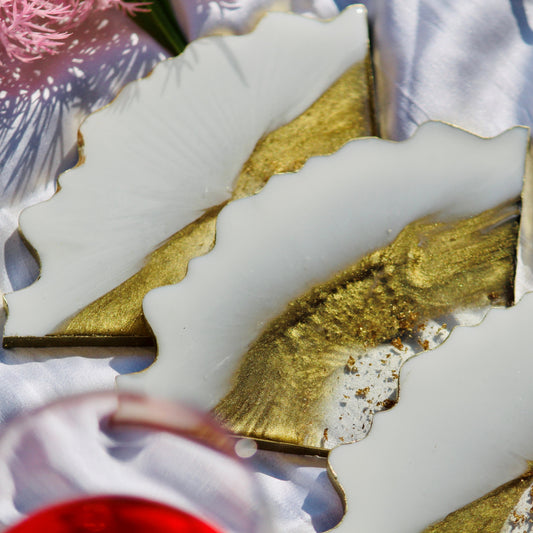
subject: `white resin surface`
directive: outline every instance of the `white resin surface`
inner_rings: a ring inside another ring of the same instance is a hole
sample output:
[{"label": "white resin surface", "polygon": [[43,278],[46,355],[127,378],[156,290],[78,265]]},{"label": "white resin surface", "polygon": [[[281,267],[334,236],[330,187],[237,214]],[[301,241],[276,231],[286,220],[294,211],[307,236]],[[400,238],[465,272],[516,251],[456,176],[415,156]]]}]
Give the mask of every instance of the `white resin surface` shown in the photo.
[{"label": "white resin surface", "polygon": [[128,85],[112,105],[90,117],[82,127],[86,162],[60,178],[61,190],[48,202],[26,210],[21,217],[20,226],[25,236],[38,253],[41,264],[41,278],[30,287],[7,296],[9,314],[4,336],[42,336],[51,333],[72,315],[134,274],[142,266],[144,258],[170,236],[200,216],[204,210],[229,199],[234,180],[259,139],[265,134],[297,117],[352,65],[366,58],[368,40],[365,9],[357,5],[330,22],[321,22],[285,13],[268,14],[251,35],[203,38],[188,46],[183,54],[158,66],[148,79]]},{"label": "white resin surface", "polygon": [[318,282],[326,280],[370,251],[391,242],[403,227],[421,217],[433,214],[442,219],[473,215],[520,195],[528,133],[525,128],[515,128],[494,139],[483,139],[442,123],[427,123],[409,140],[398,144],[373,138],[353,141],[332,156],[311,159],[299,173],[273,178],[261,193],[254,197],[234,202],[224,209],[218,219],[216,246],[212,252],[191,262],[187,277],[179,284],[154,290],[146,296],[144,306],[145,314],[157,338],[158,359],[147,371],[119,378],[119,387],[192,402],[205,409],[213,408],[227,390],[230,380],[249,344],[269,321],[283,311],[287,303]]},{"label": "white resin surface", "polygon": [[513,308],[492,310],[482,324],[473,328],[458,328],[443,345],[432,352],[408,362],[402,371],[399,404],[389,411],[378,415],[368,437],[355,445],[340,446],[330,453],[330,462],[346,494],[348,512],[335,533],[415,533],[504,483],[521,475],[527,468],[527,460],[533,459],[533,426],[531,412],[533,401],[533,349],[531,339],[531,318],[533,314],[533,295],[527,295]]}]

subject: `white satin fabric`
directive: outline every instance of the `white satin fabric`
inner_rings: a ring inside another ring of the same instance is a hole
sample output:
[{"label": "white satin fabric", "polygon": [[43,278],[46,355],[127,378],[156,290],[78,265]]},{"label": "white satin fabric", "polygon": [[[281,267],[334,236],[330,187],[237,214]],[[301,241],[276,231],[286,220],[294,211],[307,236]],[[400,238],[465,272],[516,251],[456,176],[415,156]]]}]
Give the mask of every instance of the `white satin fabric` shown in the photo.
[{"label": "white satin fabric", "polygon": [[[449,121],[484,136],[494,135],[516,124],[533,125],[533,2],[518,0],[449,0],[441,3],[430,0],[365,0],[370,15],[378,91],[377,99],[382,136],[404,140],[423,122],[434,119]],[[51,196],[57,174],[75,163],[76,130],[84,116],[110,101],[124,83],[146,74],[166,53],[120,13],[96,14],[71,41],[69,54],[20,68],[0,67],[0,182],[2,189],[0,208],[0,289],[5,292],[25,286],[37,276],[37,267],[16,233],[17,218],[23,207]],[[137,371],[151,363],[153,352],[143,349],[21,349],[0,351],[0,425],[19,413],[65,395],[92,390],[112,390],[116,374]],[[257,476],[274,502],[279,530],[288,533],[327,531],[342,517],[341,502],[328,481],[323,460],[261,451],[254,460]],[[223,27],[244,32],[262,9],[279,5],[271,1],[193,0],[174,0],[175,9],[188,35],[195,37]],[[310,11],[329,18],[337,12],[330,0],[293,0],[290,6],[297,11]]]},{"label": "white satin fabric", "polygon": [[188,1],[178,0],[171,0],[171,4],[183,30],[189,41],[206,35],[231,33],[240,34],[251,31],[264,12],[271,11],[290,11],[315,18],[327,19],[336,16],[339,11],[337,6],[333,0],[219,0],[215,1],[203,0]]},{"label": "white satin fabric", "polygon": [[441,120],[455,124],[483,136],[494,136],[517,124],[533,126],[533,2],[529,0],[449,0],[442,2],[427,0],[366,0],[373,32],[374,57],[377,69],[379,118],[382,136],[398,140],[408,138],[420,123],[430,120]]}]

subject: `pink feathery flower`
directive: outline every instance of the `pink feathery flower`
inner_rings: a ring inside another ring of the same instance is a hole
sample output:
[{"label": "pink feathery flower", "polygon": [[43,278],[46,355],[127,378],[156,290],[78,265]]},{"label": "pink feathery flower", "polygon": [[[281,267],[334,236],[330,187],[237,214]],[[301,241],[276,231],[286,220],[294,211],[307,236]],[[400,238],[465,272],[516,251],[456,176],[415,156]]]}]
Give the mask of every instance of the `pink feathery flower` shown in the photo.
[{"label": "pink feathery flower", "polygon": [[123,0],[0,0],[0,43],[5,49],[10,58],[28,62],[41,58],[47,54],[54,54],[58,52],[65,39],[71,35],[74,28],[84,20],[92,11],[118,7],[129,13],[149,10],[145,2],[134,3]]}]

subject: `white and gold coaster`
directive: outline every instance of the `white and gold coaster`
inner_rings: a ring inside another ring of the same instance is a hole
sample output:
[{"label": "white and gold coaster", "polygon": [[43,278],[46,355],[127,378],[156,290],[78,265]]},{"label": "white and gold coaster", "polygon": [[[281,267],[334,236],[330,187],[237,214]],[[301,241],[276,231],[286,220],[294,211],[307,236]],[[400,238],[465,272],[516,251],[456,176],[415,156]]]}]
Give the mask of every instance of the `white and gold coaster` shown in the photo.
[{"label": "white and gold coaster", "polygon": [[83,150],[82,164],[60,177],[60,191],[49,201],[24,211],[20,223],[22,233],[41,263],[41,278],[31,286],[6,297],[9,316],[3,345],[128,344],[153,343],[152,334],[142,314],[142,298],[151,288],[179,282],[185,274],[189,260],[208,251],[213,246],[216,215],[227,201],[256,193],[273,174],[297,171],[310,156],[333,153],[352,138],[374,134],[371,72],[366,14],[362,6],[354,6],[332,21],[322,22],[286,13],[267,14],[250,35],[210,37],[193,42],[181,56],[161,63],[149,78],[128,85],[110,106],[92,115],[81,128]]}]

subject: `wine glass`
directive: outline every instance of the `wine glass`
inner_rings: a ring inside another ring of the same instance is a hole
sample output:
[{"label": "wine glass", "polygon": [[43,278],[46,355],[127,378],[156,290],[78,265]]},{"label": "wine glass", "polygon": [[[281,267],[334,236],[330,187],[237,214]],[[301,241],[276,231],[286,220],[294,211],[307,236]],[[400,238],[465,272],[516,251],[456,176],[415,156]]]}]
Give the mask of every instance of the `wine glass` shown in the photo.
[{"label": "wine glass", "polygon": [[9,533],[23,533],[40,530],[50,533],[134,533],[142,531],[173,533],[265,533],[273,531],[266,502],[254,475],[240,456],[252,454],[253,448],[226,433],[208,416],[185,406],[134,395],[106,392],[88,394],[62,399],[14,419],[0,435],[0,532],[10,527]]}]

